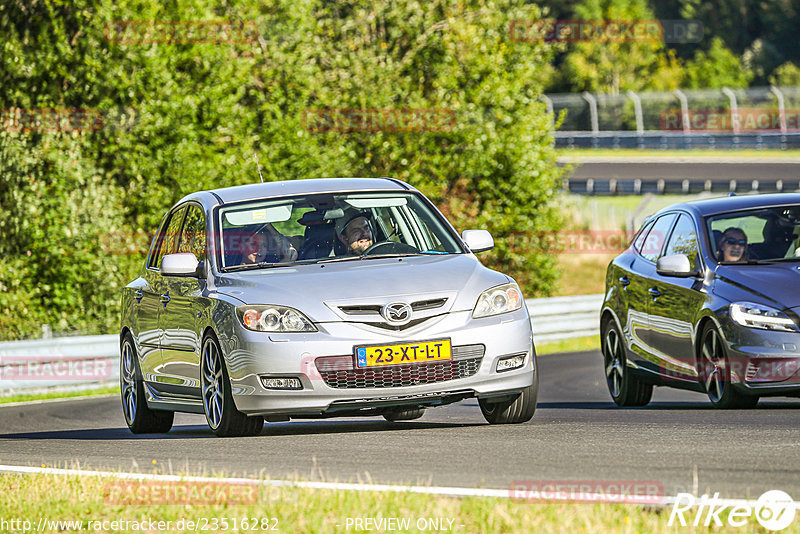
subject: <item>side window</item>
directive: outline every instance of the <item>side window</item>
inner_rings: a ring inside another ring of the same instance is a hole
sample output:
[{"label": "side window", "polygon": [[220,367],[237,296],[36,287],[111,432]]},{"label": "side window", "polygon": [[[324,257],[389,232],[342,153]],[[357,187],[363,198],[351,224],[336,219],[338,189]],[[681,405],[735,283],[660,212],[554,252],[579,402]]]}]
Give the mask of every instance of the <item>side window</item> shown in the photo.
[{"label": "side window", "polygon": [[189,205],[178,248],[178,252],[189,252],[194,254],[200,262],[205,260],[206,236],[205,218],[202,209],[194,204]]},{"label": "side window", "polygon": [[646,238],[649,231],[652,226],[653,221],[651,219],[640,231],[635,238],[633,243],[633,247],[635,251],[641,253]]},{"label": "side window", "polygon": [[676,224],[663,255],[682,254],[687,256],[692,266],[697,267],[698,246],[696,233],[693,221],[687,214],[681,214]]},{"label": "side window", "polygon": [[171,216],[165,231],[158,239],[157,248],[152,258],[149,267],[156,268],[160,266],[161,259],[164,255],[176,252],[177,248],[178,239],[186,210],[185,206],[175,211]]},{"label": "side window", "polygon": [[659,256],[676,216],[675,214],[667,214],[658,218],[653,225],[644,240],[640,252],[644,258],[650,261],[655,262]]}]

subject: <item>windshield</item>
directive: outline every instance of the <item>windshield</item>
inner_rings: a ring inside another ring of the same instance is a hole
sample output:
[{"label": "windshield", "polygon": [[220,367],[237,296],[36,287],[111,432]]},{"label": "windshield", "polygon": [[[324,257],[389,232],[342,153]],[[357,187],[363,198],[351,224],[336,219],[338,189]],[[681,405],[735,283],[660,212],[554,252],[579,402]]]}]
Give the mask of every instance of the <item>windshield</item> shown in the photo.
[{"label": "windshield", "polygon": [[419,196],[411,193],[376,193],[372,192],[297,196],[273,200],[256,200],[223,207],[219,210],[219,227],[221,231],[220,261],[223,268],[261,268],[300,263],[311,263],[392,256],[464,253],[460,243]]},{"label": "windshield", "polygon": [[780,207],[724,213],[707,219],[713,255],[719,263],[767,263],[785,261],[800,261],[800,206],[786,206]]}]

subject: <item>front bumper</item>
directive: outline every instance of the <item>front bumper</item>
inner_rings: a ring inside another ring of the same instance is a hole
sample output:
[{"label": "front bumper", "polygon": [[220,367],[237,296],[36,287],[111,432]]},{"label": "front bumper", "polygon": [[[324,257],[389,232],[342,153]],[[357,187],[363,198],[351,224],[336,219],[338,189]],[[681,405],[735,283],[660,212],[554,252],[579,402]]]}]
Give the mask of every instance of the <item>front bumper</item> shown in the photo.
[{"label": "front bumper", "polygon": [[781,332],[744,327],[734,323],[728,318],[723,327],[731,373],[731,382],[738,390],[751,394],[766,396],[771,395],[800,395],[800,333]]},{"label": "front bumper", "polygon": [[[254,415],[321,416],[360,412],[367,414],[396,406],[431,406],[453,402],[464,398],[512,395],[533,384],[535,369],[535,353],[529,316],[524,308],[515,312],[481,319],[472,319],[470,311],[452,312],[432,319],[402,332],[387,331],[357,323],[334,322],[318,324],[319,333],[270,334],[250,331],[238,325],[235,336],[223,343],[235,403],[239,411]],[[415,385],[395,387],[331,387],[317,368],[316,358],[333,356],[352,356],[356,345],[425,341],[450,337],[453,347],[481,345],[485,347],[480,364],[471,376]],[[302,384],[303,390],[268,390],[263,385],[260,377],[297,377]],[[496,372],[497,363],[500,358],[517,354],[526,354],[523,367],[510,371]]]}]

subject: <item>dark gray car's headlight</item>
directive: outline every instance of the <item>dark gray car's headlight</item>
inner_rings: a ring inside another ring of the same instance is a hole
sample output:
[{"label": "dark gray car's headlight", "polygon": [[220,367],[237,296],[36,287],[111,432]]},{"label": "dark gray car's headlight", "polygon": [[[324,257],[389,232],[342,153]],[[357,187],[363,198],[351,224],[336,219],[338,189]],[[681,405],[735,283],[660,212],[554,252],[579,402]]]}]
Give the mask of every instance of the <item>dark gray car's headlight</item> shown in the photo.
[{"label": "dark gray car's headlight", "polygon": [[521,292],[517,284],[512,282],[491,288],[483,292],[479,298],[473,312],[473,318],[480,318],[515,311],[521,308],[524,303]]},{"label": "dark gray car's headlight", "polygon": [[748,302],[737,302],[730,305],[730,315],[734,322],[744,326],[770,330],[796,332],[800,331],[792,319],[787,315],[779,310],[765,305]]},{"label": "dark gray car's headlight", "polygon": [[265,332],[316,332],[316,328],[307,317],[297,310],[289,307],[270,305],[240,305],[235,308],[237,316],[244,327],[250,330]]}]

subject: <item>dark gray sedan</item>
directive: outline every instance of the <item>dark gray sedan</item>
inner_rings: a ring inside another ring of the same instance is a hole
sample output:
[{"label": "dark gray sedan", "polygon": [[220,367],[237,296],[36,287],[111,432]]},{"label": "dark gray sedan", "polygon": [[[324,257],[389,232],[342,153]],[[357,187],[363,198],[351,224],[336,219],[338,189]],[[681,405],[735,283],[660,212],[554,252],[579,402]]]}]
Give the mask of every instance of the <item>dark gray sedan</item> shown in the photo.
[{"label": "dark gray sedan", "polygon": [[133,433],[169,431],[175,411],[202,413],[217,435],[251,435],[260,432],[264,422],[306,417],[381,416],[393,421],[421,418],[425,409],[475,397],[489,423],[519,423],[529,420],[535,411],[538,381],[530,320],[520,289],[511,277],[484,267],[474,254],[492,248],[494,241],[486,230],[465,230],[460,236],[428,199],[409,185],[393,179],[330,179],[265,183],[198,192],[187,196],[166,212],[138,278],[123,288],[120,334],[122,403],[125,419]]},{"label": "dark gray sedan", "polygon": [[684,203],[665,208],[647,220],[628,249],[613,260],[607,269],[605,298],[601,313],[602,350],[608,387],[614,401],[621,406],[643,406],[650,401],[654,385],[705,392],[717,408],[754,407],[763,396],[800,396],[800,203],[800,194],[776,194],[719,198]]}]

